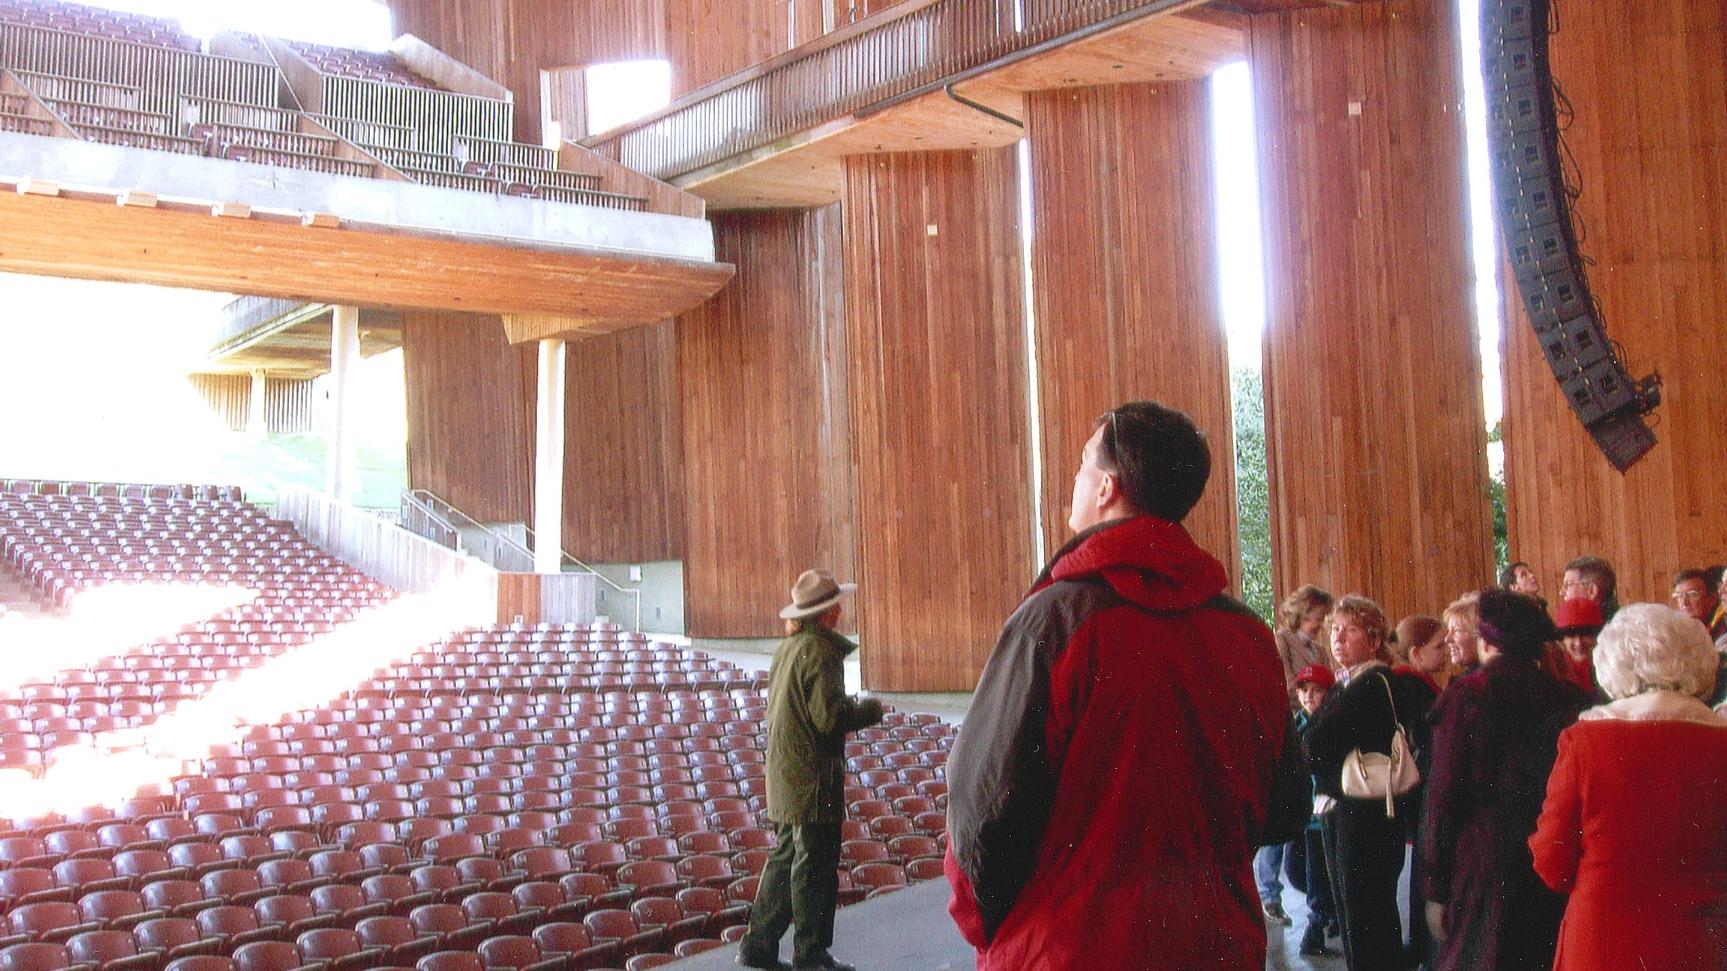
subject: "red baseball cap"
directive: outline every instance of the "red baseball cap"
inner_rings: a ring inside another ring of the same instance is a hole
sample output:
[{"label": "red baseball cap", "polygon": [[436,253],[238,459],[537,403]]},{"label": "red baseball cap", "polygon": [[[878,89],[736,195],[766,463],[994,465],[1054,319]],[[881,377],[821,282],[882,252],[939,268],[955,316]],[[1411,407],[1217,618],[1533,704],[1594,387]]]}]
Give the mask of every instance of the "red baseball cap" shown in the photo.
[{"label": "red baseball cap", "polygon": [[1313,684],[1329,691],[1336,683],[1335,674],[1327,667],[1318,664],[1308,666],[1299,672],[1296,681],[1298,687],[1303,684]]},{"label": "red baseball cap", "polygon": [[1571,598],[1563,601],[1557,611],[1556,626],[1562,635],[1598,634],[1604,625],[1603,612],[1599,604],[1593,600],[1585,598]]}]

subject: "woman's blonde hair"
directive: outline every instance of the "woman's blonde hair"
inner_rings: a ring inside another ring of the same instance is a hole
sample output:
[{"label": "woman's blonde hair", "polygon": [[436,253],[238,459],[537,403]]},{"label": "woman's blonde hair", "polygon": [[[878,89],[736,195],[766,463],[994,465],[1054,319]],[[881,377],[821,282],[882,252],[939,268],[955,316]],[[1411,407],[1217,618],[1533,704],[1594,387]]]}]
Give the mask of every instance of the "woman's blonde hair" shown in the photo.
[{"label": "woman's blonde hair", "polygon": [[1471,633],[1478,634],[1480,623],[1480,591],[1472,591],[1463,595],[1446,607],[1442,614],[1443,621],[1447,624],[1454,620],[1460,621]]},{"label": "woman's blonde hair", "polygon": [[1679,610],[1662,604],[1642,603],[1623,607],[1600,632],[1593,656],[1597,680],[1611,698],[1620,699],[1655,690],[1670,690],[1705,699],[1714,689],[1719,665],[1718,654],[1703,625]]},{"label": "woman's blonde hair", "polygon": [[1363,628],[1373,642],[1375,655],[1382,657],[1385,653],[1387,622],[1383,609],[1374,601],[1365,595],[1354,593],[1345,596],[1338,600],[1333,607],[1332,612],[1334,618],[1338,615],[1348,616]]},{"label": "woman's blonde hair", "polygon": [[1312,584],[1303,584],[1281,602],[1277,612],[1280,629],[1296,630],[1309,612],[1316,607],[1332,607],[1334,599],[1330,593]]}]

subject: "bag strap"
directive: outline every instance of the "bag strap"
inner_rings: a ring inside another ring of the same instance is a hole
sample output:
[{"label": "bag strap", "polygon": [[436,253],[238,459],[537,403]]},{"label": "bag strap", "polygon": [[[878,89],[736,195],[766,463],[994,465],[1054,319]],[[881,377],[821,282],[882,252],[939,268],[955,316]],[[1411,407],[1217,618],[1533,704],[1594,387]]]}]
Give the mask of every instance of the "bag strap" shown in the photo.
[{"label": "bag strap", "polygon": [[1399,716],[1396,709],[1394,695],[1392,691],[1388,674],[1382,674],[1381,680],[1387,692],[1388,698],[1393,716],[1395,730],[1400,731],[1404,730]]}]

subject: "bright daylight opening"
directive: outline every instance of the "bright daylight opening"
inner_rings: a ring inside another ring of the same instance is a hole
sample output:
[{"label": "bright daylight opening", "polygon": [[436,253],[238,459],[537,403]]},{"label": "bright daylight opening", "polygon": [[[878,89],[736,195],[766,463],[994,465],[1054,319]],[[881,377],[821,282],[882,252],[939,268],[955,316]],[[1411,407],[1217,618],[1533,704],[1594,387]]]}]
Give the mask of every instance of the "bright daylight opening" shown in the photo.
[{"label": "bright daylight opening", "polygon": [[179,20],[185,31],[204,38],[222,30],[242,31],[327,45],[379,51],[386,49],[394,37],[392,15],[384,4],[362,0],[296,0],[292,3],[236,3],[226,0],[80,0],[90,5]]},{"label": "bright daylight opening", "polygon": [[597,134],[628,123],[660,109],[670,103],[672,79],[669,62],[662,60],[641,60],[591,65],[586,70],[588,132]]}]

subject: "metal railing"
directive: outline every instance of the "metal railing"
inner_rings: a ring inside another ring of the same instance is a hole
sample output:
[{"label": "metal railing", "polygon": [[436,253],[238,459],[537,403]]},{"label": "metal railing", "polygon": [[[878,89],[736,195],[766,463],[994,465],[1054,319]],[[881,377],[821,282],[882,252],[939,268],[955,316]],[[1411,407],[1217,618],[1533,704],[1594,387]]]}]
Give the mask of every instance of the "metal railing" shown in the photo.
[{"label": "metal railing", "polygon": [[984,70],[1117,25],[1184,5],[1188,0],[909,0],[741,73],[691,93],[643,119],[585,139],[580,143],[639,172],[669,181],[849,115],[865,115]]},{"label": "metal railing", "polygon": [[[453,549],[464,552],[461,536],[462,528],[482,530],[501,547],[520,557],[524,566],[504,566],[494,554],[489,565],[512,572],[532,572],[533,550],[501,530],[479,522],[428,489],[404,490],[401,499],[400,524],[411,531]],[[583,561],[560,549],[560,566],[573,565],[580,572],[594,576],[597,582],[610,588],[618,594],[632,597],[634,601],[634,631],[641,631],[641,591],[621,586]],[[524,532],[531,542],[535,539],[534,530],[524,526]]]}]

